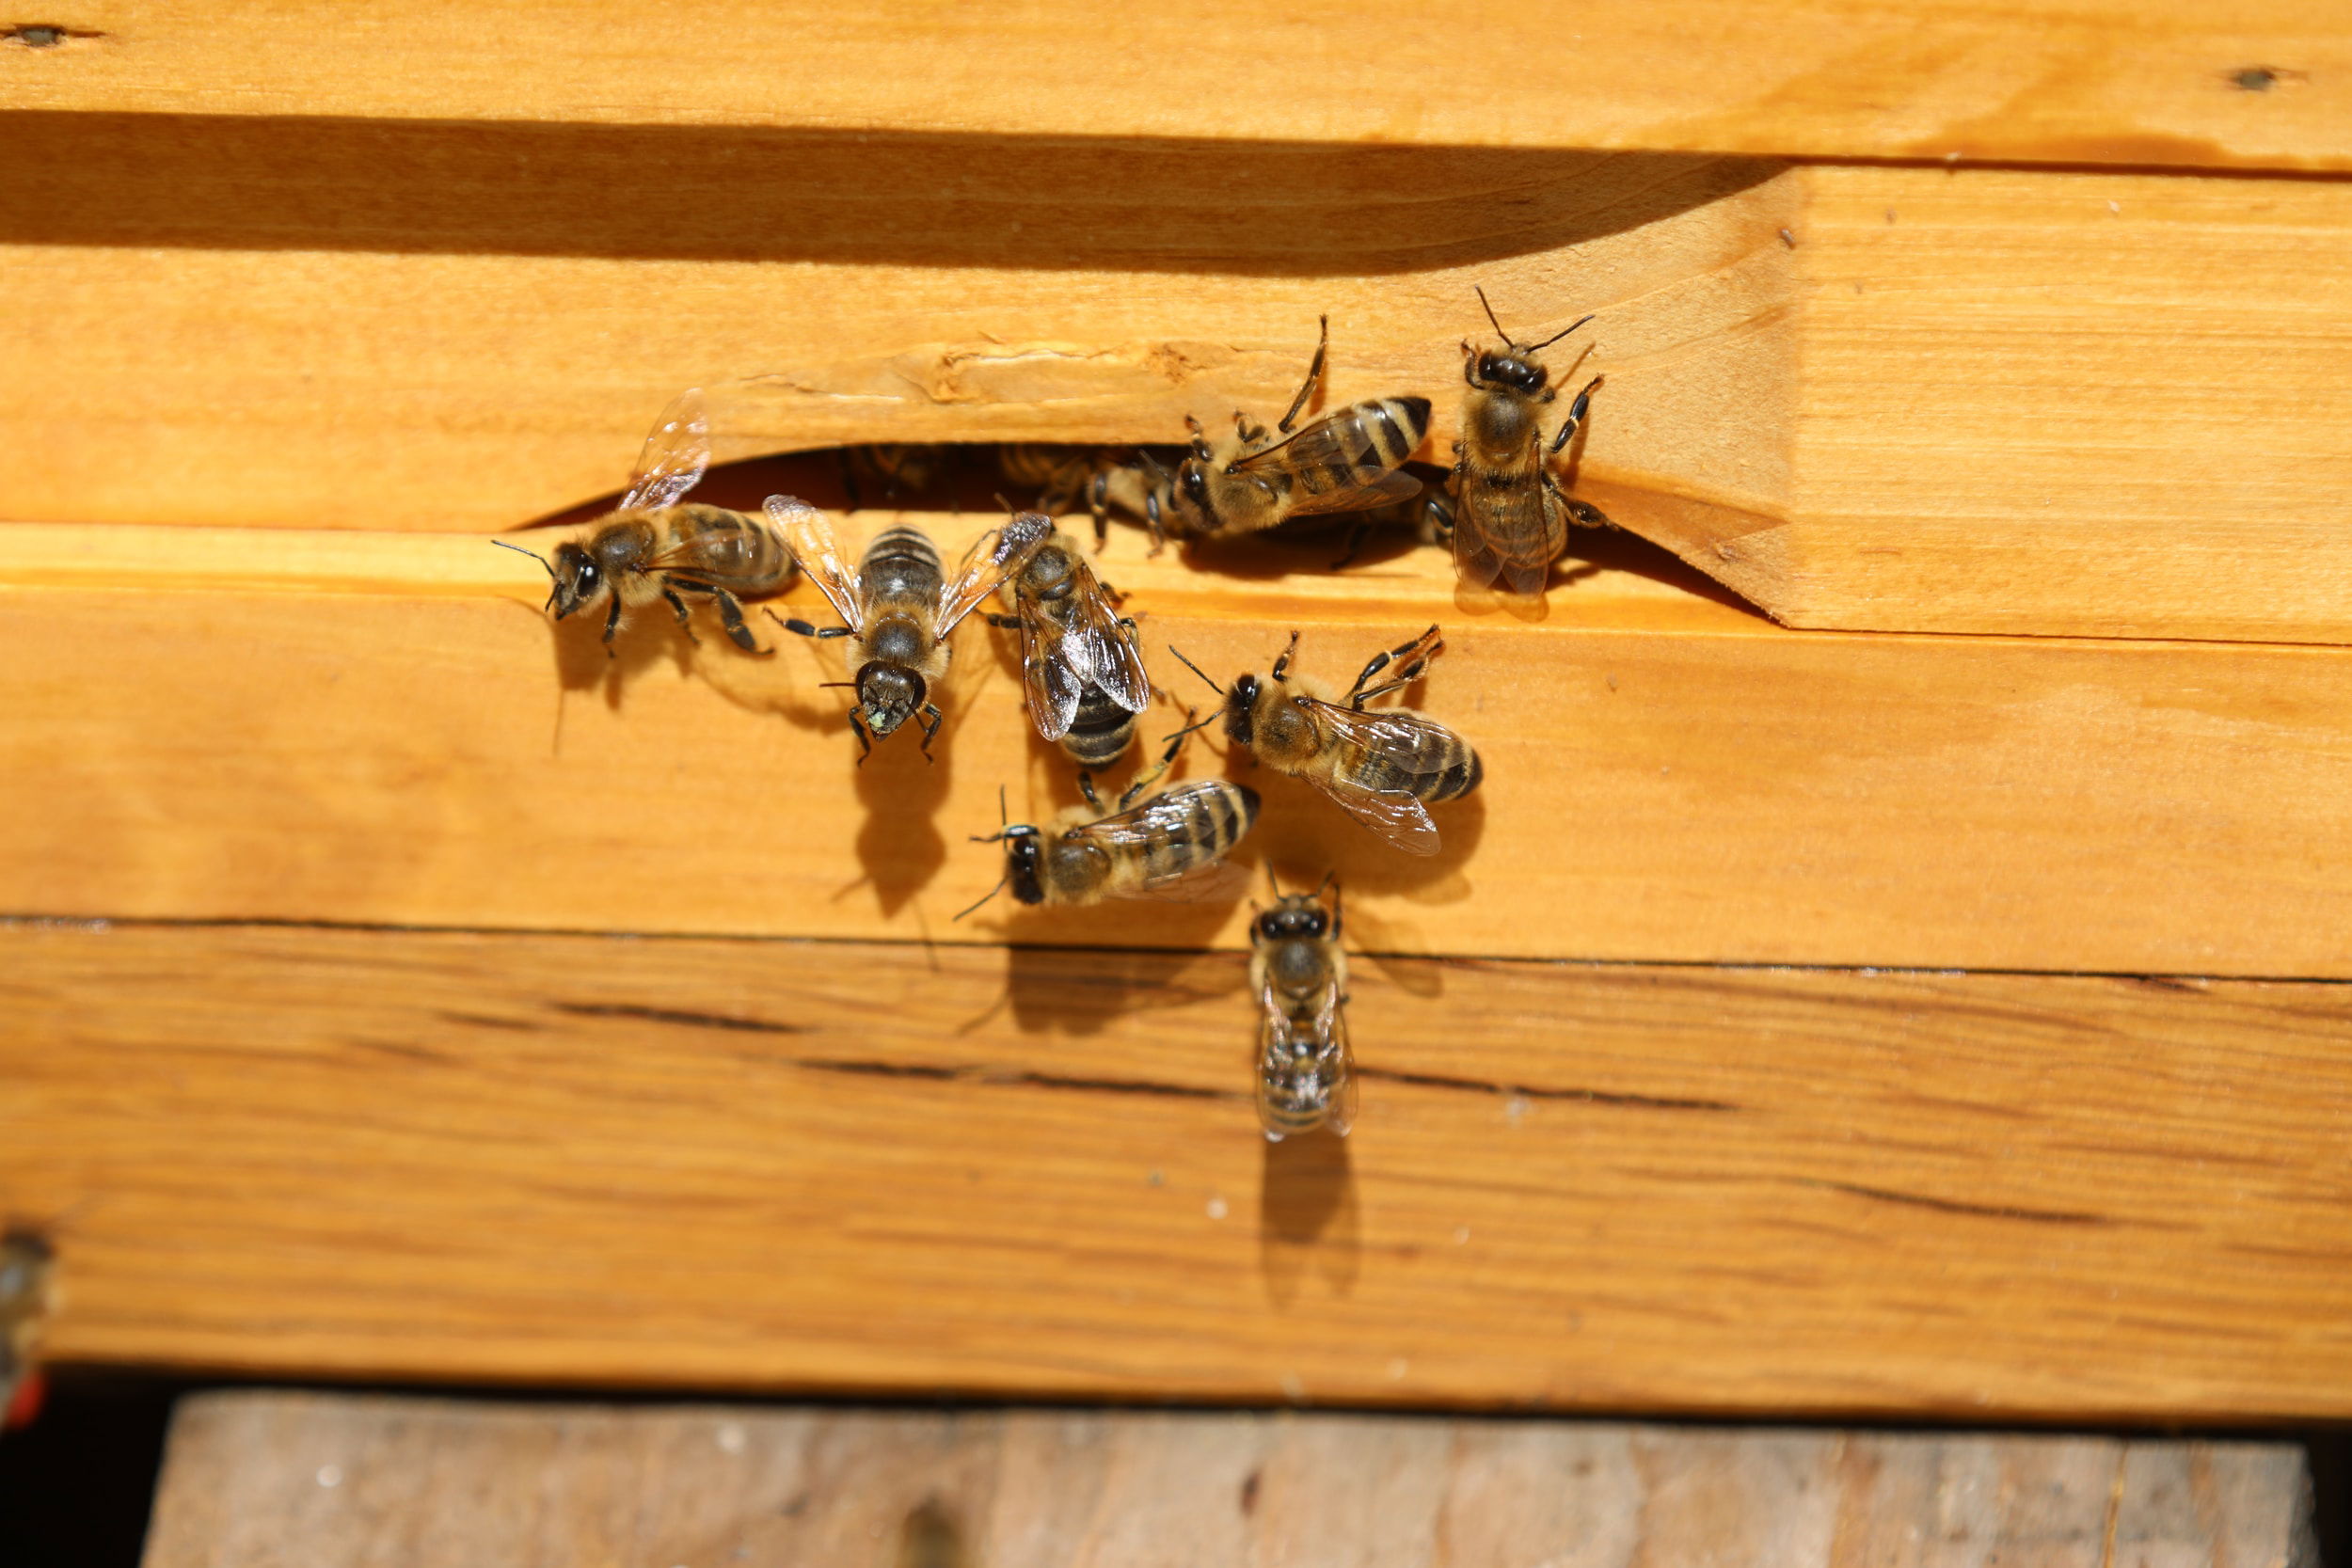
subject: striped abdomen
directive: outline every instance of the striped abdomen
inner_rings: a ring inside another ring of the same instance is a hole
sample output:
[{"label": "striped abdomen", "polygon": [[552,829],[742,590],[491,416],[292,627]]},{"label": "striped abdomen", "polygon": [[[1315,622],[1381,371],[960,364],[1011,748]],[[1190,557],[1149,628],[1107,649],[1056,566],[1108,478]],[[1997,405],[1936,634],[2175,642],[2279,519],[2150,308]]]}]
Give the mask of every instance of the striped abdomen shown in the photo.
[{"label": "striped abdomen", "polygon": [[1420,446],[1430,423],[1431,404],[1427,399],[1415,396],[1369,400],[1349,405],[1303,431],[1289,446],[1297,460],[1289,467],[1298,490],[1315,496],[1363,487],[1367,482],[1402,465]]},{"label": "striped abdomen", "polygon": [[764,519],[715,506],[690,504],[667,508],[654,515],[662,532],[654,569],[671,576],[727,590],[742,596],[756,596],[778,590],[793,571],[793,561],[781,536]]},{"label": "striped abdomen", "polygon": [[925,533],[910,525],[886,529],[868,543],[858,570],[859,585],[870,614],[892,609],[920,609],[927,615],[937,609],[944,584],[944,571],[937,548]]},{"label": "striped abdomen", "polygon": [[1343,740],[1332,768],[1335,783],[1370,791],[1402,791],[1430,805],[1454,800],[1470,794],[1483,780],[1483,763],[1472,747],[1454,733],[1425,720],[1413,730],[1408,743],[1392,743],[1382,752]]},{"label": "striped abdomen", "polygon": [[1059,742],[1066,754],[1084,768],[1100,769],[1108,767],[1126,752],[1135,735],[1136,716],[1108,695],[1100,686],[1089,683],[1081,696],[1075,717]]},{"label": "striped abdomen", "polygon": [[1089,841],[1105,847],[1113,861],[1107,892],[1139,892],[1170,882],[1223,859],[1248,832],[1258,814],[1259,799],[1253,790],[1219,778],[1187,782],[1166,791],[1141,806],[1082,830]]}]

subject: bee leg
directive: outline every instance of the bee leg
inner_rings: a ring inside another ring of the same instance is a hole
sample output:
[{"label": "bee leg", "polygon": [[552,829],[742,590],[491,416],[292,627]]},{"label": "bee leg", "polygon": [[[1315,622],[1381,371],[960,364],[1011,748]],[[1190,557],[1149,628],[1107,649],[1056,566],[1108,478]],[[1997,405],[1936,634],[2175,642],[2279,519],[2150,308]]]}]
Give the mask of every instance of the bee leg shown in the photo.
[{"label": "bee leg", "polygon": [[1329,569],[1333,571],[1343,570],[1356,561],[1372,531],[1372,523],[1368,520],[1360,520],[1352,531],[1343,554],[1334,562]]},{"label": "bee leg", "polygon": [[847,626],[818,627],[798,617],[787,618],[776,616],[773,611],[763,609],[763,613],[785,629],[797,635],[818,640],[836,639],[852,635]]},{"label": "bee leg", "polygon": [[1153,558],[1162,553],[1166,544],[1166,536],[1163,527],[1158,491],[1152,490],[1146,495],[1146,520],[1152,542],[1148,555]]},{"label": "bee leg", "polygon": [[1300,633],[1294,629],[1284,651],[1276,660],[1271,670],[1271,678],[1277,682],[1285,682],[1291,665],[1294,660]]},{"label": "bee leg", "polygon": [[753,654],[763,654],[771,651],[760,648],[747,626],[739,602],[728,591],[714,588],[710,593],[718,608],[725,634],[740,648]]},{"label": "bee leg", "polygon": [[1303,384],[1277,428],[1285,435],[1289,434],[1323,374],[1327,359],[1327,313],[1319,317],[1319,342]]},{"label": "bee leg", "polygon": [[1167,772],[1182,751],[1184,743],[1193,731],[1193,712],[1187,711],[1187,726],[1169,737],[1167,750],[1155,763],[1136,777],[1120,798],[1116,810],[1123,813]]},{"label": "bee leg", "polygon": [[1107,544],[1108,529],[1107,493],[1109,471],[1104,468],[1092,475],[1086,490],[1089,512],[1093,522],[1096,543],[1096,553],[1101,553]]},{"label": "bee leg", "polygon": [[936,705],[926,702],[918,713],[918,722],[923,727],[924,736],[921,751],[927,762],[933,761],[930,748],[944,721],[944,714]]},{"label": "bee leg", "polygon": [[612,643],[616,635],[622,613],[622,600],[617,589],[612,594],[611,607],[602,634],[602,640],[607,647],[608,657],[612,657]]},{"label": "bee leg", "polygon": [[1078,774],[1078,788],[1089,808],[1100,815],[1108,815],[1104,810],[1094,784],[1090,770],[1081,768]]},{"label": "bee leg", "polygon": [[1586,416],[1592,392],[1604,379],[1596,375],[1580,392],[1574,401],[1561,428],[1550,444],[1548,453],[1555,455],[1571,440]]},{"label": "bee leg", "polygon": [[850,715],[851,727],[861,745],[861,752],[856,766],[861,768],[872,752],[872,737],[860,714],[853,708]]},{"label": "bee leg", "polygon": [[1022,623],[1017,616],[987,611],[983,617],[990,626],[1001,629],[1018,629]]},{"label": "bee leg", "polygon": [[[1350,691],[1349,705],[1360,711],[1369,701],[1409,685],[1425,672],[1429,659],[1443,647],[1438,627],[1434,625],[1417,638],[1398,647],[1376,655],[1359,674]],[[1377,687],[1370,687],[1373,677],[1394,661],[1398,666],[1393,676]]]},{"label": "bee leg", "polygon": [[690,641],[699,646],[699,639],[692,630],[689,610],[676,588],[665,585],[661,590],[662,595],[674,610],[678,625]]}]

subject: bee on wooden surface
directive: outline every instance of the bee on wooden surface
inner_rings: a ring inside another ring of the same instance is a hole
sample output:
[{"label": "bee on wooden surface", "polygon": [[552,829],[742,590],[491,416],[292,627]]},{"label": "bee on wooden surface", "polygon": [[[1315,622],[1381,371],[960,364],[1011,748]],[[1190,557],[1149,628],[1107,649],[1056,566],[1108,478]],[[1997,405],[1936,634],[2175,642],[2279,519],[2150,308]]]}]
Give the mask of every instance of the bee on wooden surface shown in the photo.
[{"label": "bee on wooden surface", "polygon": [[1089,905],[1108,897],[1151,897],[1206,902],[1235,895],[1246,874],[1224,861],[1255,822],[1261,801],[1254,791],[1222,779],[1188,781],[1136,803],[1170,767],[1194,725],[1172,736],[1167,752],[1120,797],[1114,809],[1105,812],[1089,773],[1078,775],[1085,806],[1070,808],[1051,830],[1013,823],[974,842],[1005,844],[1006,872],[991,892],[957,916],[968,915],[1008,886],[1023,905]]},{"label": "bee on wooden surface", "polygon": [[1557,396],[1536,354],[1594,319],[1589,314],[1540,343],[1518,345],[1502,330],[1481,289],[1477,293],[1504,346],[1501,352],[1477,350],[1464,341],[1466,384],[1460,439],[1455,444],[1454,550],[1459,578],[1475,587],[1492,587],[1500,580],[1510,594],[1528,595],[1541,594],[1553,562],[1565,552],[1569,519],[1584,520],[1577,503],[1568,502],[1547,467],[1548,458],[1563,450],[1580,428],[1601,376],[1594,376],[1575,398],[1559,430],[1547,447],[1540,427],[1541,409]]},{"label": "bee on wooden surface", "polygon": [[1149,450],[1017,443],[999,448],[999,470],[1010,483],[1036,487],[1036,509],[1059,518],[1083,502],[1093,522],[1098,551],[1107,544],[1109,515],[1115,512],[1145,521],[1156,542],[1164,532],[1163,520],[1169,509],[1177,457],[1164,463]]},{"label": "bee on wooden surface", "polygon": [[602,637],[609,649],[628,610],[665,599],[690,639],[693,638],[686,594],[714,602],[727,636],[744,651],[761,652],[745,622],[739,600],[779,593],[788,582],[794,564],[782,541],[762,519],[721,507],[680,503],[707,469],[710,455],[708,422],[699,388],[691,388],[673,402],[645,441],[633,479],[618,508],[578,538],[558,544],[551,560],[506,541],[492,541],[539,560],[553,581],[548,606],[558,621],[603,597],[609,602]]},{"label": "bee on wooden surface", "polygon": [[[1290,673],[1300,634],[1295,631],[1266,680],[1247,673],[1225,689],[1222,715],[1228,738],[1271,768],[1314,784],[1392,846],[1409,854],[1437,853],[1441,842],[1425,806],[1463,798],[1479,787],[1484,767],[1473,748],[1449,729],[1409,709],[1365,710],[1366,703],[1413,683],[1444,644],[1434,624],[1418,638],[1369,660],[1342,704],[1327,701],[1305,679]],[[1215,688],[1216,683],[1173,647],[1169,651]],[[1371,684],[1384,671],[1391,672],[1380,685]]]},{"label": "bee on wooden surface", "polygon": [[869,490],[877,499],[887,501],[926,491],[946,467],[952,455],[948,446],[935,443],[877,443],[840,448],[837,457],[845,496],[851,510],[864,510]]},{"label": "bee on wooden surface", "polygon": [[1287,438],[1274,445],[1266,429],[1236,413],[1234,436],[1222,450],[1212,448],[1196,420],[1187,420],[1193,431],[1192,451],[1174,474],[1169,502],[1177,531],[1201,538],[1224,538],[1270,529],[1293,517],[1366,510],[1410,499],[1422,489],[1418,479],[1394,471],[1418,449],[1429,426],[1431,405],[1425,397],[1401,397],[1362,401],[1323,417],[1293,434],[1293,428],[1319,380],[1327,357],[1327,316],[1308,376],[1274,432]]},{"label": "bee on wooden surface", "polygon": [[[1344,1137],[1353,1122],[1356,1100],[1352,1057],[1344,1021],[1347,972],[1342,942],[1342,911],[1336,881],[1328,878],[1314,894],[1278,895],[1273,908],[1258,912],[1251,927],[1250,986],[1260,1004],[1257,1103],[1264,1134],[1270,1142],[1324,1128]],[[1332,895],[1327,909],[1321,896],[1327,888]]]},{"label": "bee on wooden surface", "polygon": [[0,1425],[18,1424],[31,1416],[25,1405],[38,1396],[33,1368],[40,1330],[49,1309],[54,1252],[45,1239],[27,1230],[11,1230],[0,1236]]},{"label": "bee on wooden surface", "polygon": [[857,695],[850,721],[861,743],[860,765],[871,752],[873,741],[895,733],[908,719],[919,717],[927,759],[944,716],[929,695],[947,673],[950,650],[946,638],[956,626],[998,587],[1007,565],[1007,545],[1002,532],[984,540],[959,578],[948,582],[936,546],[919,529],[905,525],[883,530],[868,543],[854,573],[843,564],[832,527],[821,512],[795,499],[771,495],[765,509],[794,560],[833,606],[844,625],[822,629],[800,618],[770,617],[798,635],[819,639],[853,638],[858,658],[850,685]]},{"label": "bee on wooden surface", "polygon": [[1131,623],[1121,619],[1112,595],[1095,577],[1073,542],[1041,511],[1016,514],[1001,533],[999,547],[1008,566],[999,592],[1014,613],[988,617],[993,625],[1019,630],[1025,699],[1031,721],[1043,739],[1056,740],[1083,769],[1107,767],[1126,752],[1135,733],[1136,718],[1149,704],[1152,691]]}]

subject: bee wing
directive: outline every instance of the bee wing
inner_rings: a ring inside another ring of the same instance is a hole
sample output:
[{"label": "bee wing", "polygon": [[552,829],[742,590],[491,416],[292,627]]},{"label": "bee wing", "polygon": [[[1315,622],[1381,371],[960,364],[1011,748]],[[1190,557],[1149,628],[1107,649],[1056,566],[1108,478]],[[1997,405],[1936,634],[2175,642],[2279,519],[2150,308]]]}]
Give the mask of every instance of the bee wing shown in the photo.
[{"label": "bee wing", "polygon": [[1073,557],[1075,581],[1074,609],[1067,639],[1072,664],[1130,713],[1141,713],[1150,704],[1152,688],[1132,629],[1120,624],[1116,608],[1086,562]]},{"label": "bee wing", "polygon": [[1278,470],[1324,467],[1383,468],[1390,465],[1372,446],[1357,412],[1364,404],[1352,404],[1315,420],[1281,442],[1233,460],[1227,467],[1230,472],[1248,472],[1264,467]]},{"label": "bee wing", "polygon": [[709,426],[702,389],[691,387],[672,401],[645,440],[631,483],[620,504],[622,510],[660,508],[673,505],[697,483],[710,462]]},{"label": "bee wing", "polygon": [[1300,498],[1289,509],[1289,516],[1298,516],[1360,511],[1408,500],[1419,495],[1423,487],[1420,480],[1409,474],[1394,471],[1375,475],[1359,487]]},{"label": "bee wing", "polygon": [[941,639],[1000,586],[1008,570],[1021,562],[1052,530],[1051,520],[1037,513],[1023,513],[976,543],[961,577],[944,586],[938,607],[937,636]]},{"label": "bee wing", "polygon": [[[1212,784],[1206,782],[1179,785],[1130,810],[1071,830],[1069,836],[1090,838],[1109,845],[1152,847],[1189,832],[1192,797]],[[1179,871],[1147,879],[1138,891],[1142,895],[1184,901],[1203,902],[1238,897],[1248,885],[1247,870],[1221,861],[1195,863]]]},{"label": "bee wing", "polygon": [[1065,626],[1041,612],[1025,596],[1019,601],[1018,615],[1021,632],[1023,681],[1028,712],[1041,738],[1057,740],[1069,732],[1088,682],[1066,656],[1068,641]]},{"label": "bee wing", "polygon": [[804,575],[818,587],[852,633],[864,632],[863,608],[853,575],[843,566],[833,530],[822,512],[792,497],[769,496],[764,509]]},{"label": "bee wing", "polygon": [[1333,1040],[1337,1055],[1337,1072],[1325,1124],[1333,1135],[1344,1137],[1352,1128],[1357,1107],[1357,1083],[1350,1043],[1338,989],[1334,986],[1327,999],[1329,1010],[1326,1026],[1328,1037]]},{"label": "bee wing", "polygon": [[1550,497],[1538,483],[1504,494],[1483,496],[1476,506],[1461,506],[1456,512],[1454,546],[1457,573],[1464,581],[1481,588],[1502,582],[1510,593],[1528,596],[1541,592],[1548,580],[1551,564],[1565,545],[1565,525],[1555,529]]},{"label": "bee wing", "polygon": [[[1397,710],[1359,710],[1311,698],[1293,699],[1311,710],[1314,719],[1343,741],[1358,746],[1411,777],[1423,778],[1440,773],[1449,764],[1451,731],[1417,714]],[[1329,796],[1375,832],[1406,853],[1434,855],[1440,847],[1439,836],[1421,801],[1406,789],[1381,790],[1323,785]]]}]

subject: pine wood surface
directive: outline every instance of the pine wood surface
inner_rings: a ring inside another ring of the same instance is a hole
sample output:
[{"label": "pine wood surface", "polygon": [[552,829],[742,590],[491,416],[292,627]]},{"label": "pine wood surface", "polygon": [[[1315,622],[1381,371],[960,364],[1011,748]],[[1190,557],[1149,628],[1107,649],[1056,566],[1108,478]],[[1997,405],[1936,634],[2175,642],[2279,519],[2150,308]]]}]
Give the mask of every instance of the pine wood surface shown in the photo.
[{"label": "pine wood surface", "polygon": [[2342,985],[1356,959],[1350,1014],[1363,1092],[1353,1135],[1265,1145],[1247,1096],[1253,1022],[1240,956],[326,930],[16,926],[0,937],[0,1206],[55,1232],[63,1306],[47,1340],[57,1358],[278,1374],[1095,1397],[2159,1420],[2339,1418],[2352,1412],[2352,995]]},{"label": "pine wood surface", "polygon": [[[1332,541],[1299,545],[1281,578],[1200,572],[1122,532],[1103,565],[1142,618],[1152,671],[1169,693],[1144,719],[1152,738],[1216,696],[1164,653],[1177,645],[1222,680],[1268,665],[1296,626],[1302,672],[1343,686],[1370,655],[1440,622],[1448,646],[1409,699],[1480,747],[1488,776],[1478,796],[1437,813],[1447,847],[1427,861],[1392,852],[1308,786],[1236,758],[1266,806],[1239,860],[1307,884],[1336,871],[1364,944],[1378,950],[1502,957],[1811,962],[2328,977],[2346,975],[2344,863],[2352,822],[2350,654],[2333,648],[1797,633],[1700,594],[1655,555],[1574,581],[1541,623],[1455,601],[1449,563],[1435,550],[1392,555],[1342,579],[1323,571]],[[1082,911],[1023,911],[1003,897],[960,924],[949,919],[997,880],[1000,788],[1018,818],[1044,821],[1075,798],[1073,769],[1026,727],[1010,635],[966,624],[932,766],[911,727],[857,768],[835,652],[756,624],[778,651],[762,660],[645,616],[608,660],[584,618],[551,626],[536,564],[476,538],[0,530],[24,586],[0,589],[0,911],[31,915],[218,918],[1155,946],[1241,945],[1247,906],[1121,900]],[[988,516],[932,519],[951,558]],[[1201,736],[1183,767],[1216,772],[1221,736]]]},{"label": "pine wood surface", "polygon": [[273,122],[55,114],[16,122],[16,156],[0,166],[0,232],[16,304],[0,334],[19,372],[0,391],[0,516],[32,520],[428,530],[508,528],[614,492],[657,409],[681,386],[781,372],[786,394],[722,427],[723,457],[878,439],[1157,441],[1285,404],[1327,311],[1335,353],[1325,403],[1418,390],[1439,411],[1425,456],[1451,452],[1465,335],[1487,336],[1473,284],[1526,339],[1597,310],[1580,374],[1607,374],[1576,472],[1584,494],[1788,623],[1818,626],[2340,641],[2352,638],[2352,547],[2338,521],[2352,470],[2352,186],[2336,181],[1781,166],[1759,160],[1486,149],[1057,142],[1033,150],[970,138],[742,131],[716,149],[660,149],[620,128],[327,125],[294,137]]},{"label": "pine wood surface", "polygon": [[2314,1568],[2305,1460],[2295,1445],[2233,1441],[1761,1430],[1387,1418],[979,1411],[946,1414],[730,1407],[635,1409],[246,1392],[187,1399],[176,1412],[146,1568],[258,1568],[262,1563],[569,1566],[588,1562],[871,1564],[911,1568],[1367,1564],[1375,1568],[1829,1568],[1842,1564],[2031,1562],[2045,1568]]},{"label": "pine wood surface", "polygon": [[1486,1],[1444,0],[1402,11],[1309,0],[1274,8],[1236,0],[1112,13],[1072,0],[954,14],[910,4],[862,8],[725,0],[681,10],[617,11],[581,0],[405,0],[358,15],[327,0],[75,0],[59,48],[0,42],[0,106],[16,109],[678,126],[787,126],[1019,135],[1200,136],[2169,165],[2352,167],[2352,28],[2340,11],[2303,0],[2256,0],[2219,11],[2180,0],[2043,0],[2010,7],[1843,0],[1756,7],[1726,0],[1595,0],[1567,18]]}]

